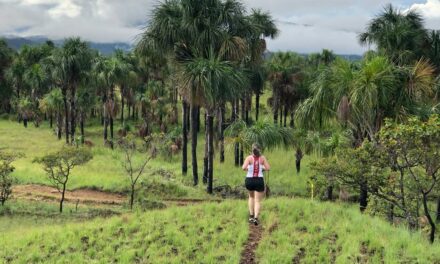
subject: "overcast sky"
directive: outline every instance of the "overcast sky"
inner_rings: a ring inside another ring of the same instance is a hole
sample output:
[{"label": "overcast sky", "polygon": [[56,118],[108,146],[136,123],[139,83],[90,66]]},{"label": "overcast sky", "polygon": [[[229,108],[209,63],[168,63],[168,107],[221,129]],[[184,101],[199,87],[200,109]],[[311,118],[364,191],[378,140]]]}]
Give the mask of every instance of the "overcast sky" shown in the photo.
[{"label": "overcast sky", "polygon": [[[363,30],[369,20],[382,10],[383,6],[390,2],[403,10],[416,7],[425,17],[427,27],[433,29],[440,29],[440,0],[391,0],[387,1],[379,0],[242,0],[248,8],[260,8],[271,12],[274,17],[281,32],[278,38],[268,42],[268,49],[273,51],[282,50],[291,50],[299,52],[314,52],[327,48],[341,54],[361,54],[366,49],[358,44],[357,34]],[[57,39],[69,36],[79,36],[85,39],[97,42],[111,42],[115,41],[132,42],[146,23],[149,14],[153,6],[159,2],[155,0],[0,0],[0,35],[14,35],[25,36],[42,35]]]}]

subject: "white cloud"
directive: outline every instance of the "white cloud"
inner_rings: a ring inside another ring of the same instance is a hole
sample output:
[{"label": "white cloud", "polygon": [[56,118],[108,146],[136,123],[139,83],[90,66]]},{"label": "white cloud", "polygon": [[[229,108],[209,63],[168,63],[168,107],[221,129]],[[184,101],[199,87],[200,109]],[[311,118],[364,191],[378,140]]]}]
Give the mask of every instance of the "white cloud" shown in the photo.
[{"label": "white cloud", "polygon": [[[268,48],[272,50],[293,50],[299,52],[314,52],[326,48],[332,49],[338,53],[355,53],[360,54],[366,50],[358,44],[357,33],[363,31],[368,21],[381,10],[383,5],[390,1],[404,10],[410,7],[420,9],[427,18],[427,26],[431,28],[440,28],[440,0],[305,0],[242,0],[247,9],[260,8],[271,13],[278,23],[281,33],[277,39],[268,41]],[[74,35],[82,37],[88,40],[99,42],[116,41],[131,42],[140,33],[148,18],[153,6],[164,0],[0,0],[0,34],[18,34],[23,36],[38,35],[44,35],[54,38],[62,38]]]},{"label": "white cloud", "polygon": [[[49,14],[54,18],[59,18],[65,16],[72,18],[74,17],[78,17],[81,13],[82,6],[77,5],[70,0],[63,0],[63,1],[53,8],[48,11]],[[41,0],[31,0],[34,1],[43,1]]]},{"label": "white cloud", "polygon": [[423,4],[413,4],[411,7],[411,9],[415,9],[420,11],[423,15],[429,19],[434,18],[440,18],[440,0],[427,0],[427,2]]},{"label": "white cloud", "polygon": [[427,27],[431,29],[440,29],[440,0],[427,0],[427,2],[423,4],[414,4],[409,8],[411,9],[419,11],[425,18]]}]

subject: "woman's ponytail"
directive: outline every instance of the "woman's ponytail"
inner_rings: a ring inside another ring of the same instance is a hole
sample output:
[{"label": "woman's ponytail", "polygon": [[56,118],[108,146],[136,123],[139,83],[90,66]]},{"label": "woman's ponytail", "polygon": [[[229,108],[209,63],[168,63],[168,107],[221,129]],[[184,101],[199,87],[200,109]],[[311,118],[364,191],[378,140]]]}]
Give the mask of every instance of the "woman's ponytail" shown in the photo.
[{"label": "woman's ponytail", "polygon": [[253,155],[257,156],[255,157],[260,157],[261,155],[261,153],[260,148],[258,144],[254,143],[252,146],[252,151]]}]

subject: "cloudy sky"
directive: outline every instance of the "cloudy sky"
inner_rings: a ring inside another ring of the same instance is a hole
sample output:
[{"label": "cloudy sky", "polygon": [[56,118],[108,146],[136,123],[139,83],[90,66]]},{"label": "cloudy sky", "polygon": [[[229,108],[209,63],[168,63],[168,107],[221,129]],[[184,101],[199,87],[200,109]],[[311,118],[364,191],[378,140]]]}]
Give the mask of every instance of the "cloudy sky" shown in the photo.
[{"label": "cloudy sky", "polygon": [[[358,33],[364,29],[368,21],[376,14],[380,12],[385,4],[392,3],[403,10],[416,8],[425,16],[427,28],[440,29],[440,0],[241,0],[250,8],[260,8],[271,12],[276,20],[281,33],[277,39],[269,41],[268,48],[273,51],[280,50],[291,50],[299,52],[314,52],[326,48],[331,49],[338,53],[349,54],[361,54],[366,48],[359,45],[356,39]],[[154,0],[0,0],[0,35],[12,35],[27,36],[42,35],[57,39],[69,36],[80,36],[88,40],[99,42],[111,42],[115,41],[132,42],[141,31],[147,20],[149,12],[158,1]]]}]

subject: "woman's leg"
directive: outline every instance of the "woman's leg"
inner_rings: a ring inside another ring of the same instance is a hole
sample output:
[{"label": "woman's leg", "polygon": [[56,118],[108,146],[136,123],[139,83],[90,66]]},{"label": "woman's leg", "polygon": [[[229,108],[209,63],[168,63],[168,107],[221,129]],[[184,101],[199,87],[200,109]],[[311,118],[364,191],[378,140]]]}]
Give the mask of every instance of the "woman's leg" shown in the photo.
[{"label": "woman's leg", "polygon": [[254,194],[257,193],[253,191],[249,191],[249,199],[248,201],[249,213],[252,217],[254,214],[255,196]]},{"label": "woman's leg", "polygon": [[254,212],[255,218],[258,218],[260,212],[261,204],[261,200],[263,199],[264,195],[264,191],[262,192],[255,192],[254,198],[255,196],[254,208]]}]

